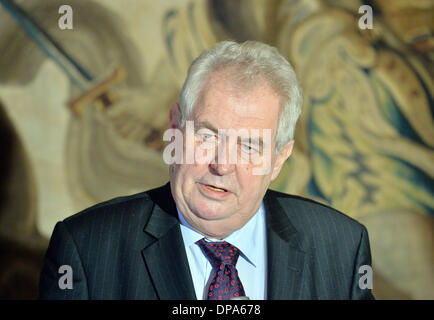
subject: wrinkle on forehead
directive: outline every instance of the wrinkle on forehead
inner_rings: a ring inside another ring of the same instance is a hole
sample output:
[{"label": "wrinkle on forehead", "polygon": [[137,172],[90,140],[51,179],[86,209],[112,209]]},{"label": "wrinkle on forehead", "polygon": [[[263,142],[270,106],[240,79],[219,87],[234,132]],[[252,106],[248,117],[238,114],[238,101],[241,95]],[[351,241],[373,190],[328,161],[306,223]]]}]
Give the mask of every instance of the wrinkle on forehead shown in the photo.
[{"label": "wrinkle on forehead", "polygon": [[279,113],[280,115],[281,103],[281,98],[266,79],[262,76],[258,76],[257,79],[245,81],[239,81],[239,77],[236,76],[236,69],[233,67],[229,67],[214,72],[208,77],[198,100],[197,99],[198,104],[205,103],[205,98],[211,90],[214,93],[225,95],[226,101],[233,100],[233,104],[229,101],[230,105],[237,105],[237,108],[233,110],[234,113],[245,118],[251,118],[260,119],[256,107],[251,103],[253,103],[265,95],[268,94],[275,97],[278,101],[279,105]]}]

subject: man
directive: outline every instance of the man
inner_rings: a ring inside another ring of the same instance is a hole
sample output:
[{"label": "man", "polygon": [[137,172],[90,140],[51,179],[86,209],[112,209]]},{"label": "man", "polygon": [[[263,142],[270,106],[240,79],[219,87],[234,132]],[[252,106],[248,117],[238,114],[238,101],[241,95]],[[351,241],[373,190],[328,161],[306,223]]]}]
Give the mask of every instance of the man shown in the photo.
[{"label": "man", "polygon": [[[367,231],[361,224],[331,208],[303,198],[268,190],[269,183],[277,177],[284,162],[291,155],[295,125],[301,109],[302,95],[294,72],[290,65],[273,47],[257,42],[249,41],[241,44],[228,41],[219,43],[196,59],[191,66],[179,99],[170,111],[171,143],[179,147],[170,149],[164,158],[170,162],[170,183],[160,188],[99,204],[58,223],[53,232],[40,280],[40,298],[56,299],[231,299],[246,296],[252,299],[372,299],[372,293],[358,272],[370,267],[371,261]],[[72,270],[72,277],[68,278],[58,269],[65,265]]]}]

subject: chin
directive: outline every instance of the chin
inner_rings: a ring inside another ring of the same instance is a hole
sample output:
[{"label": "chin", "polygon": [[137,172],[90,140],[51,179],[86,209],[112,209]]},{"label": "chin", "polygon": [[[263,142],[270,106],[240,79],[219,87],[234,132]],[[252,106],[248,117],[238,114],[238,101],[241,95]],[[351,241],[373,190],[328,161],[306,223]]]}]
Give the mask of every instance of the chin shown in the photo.
[{"label": "chin", "polygon": [[195,203],[194,208],[194,212],[196,216],[202,219],[207,220],[219,220],[224,218],[228,215],[227,211],[226,206],[223,205],[218,203],[217,204],[213,203],[208,203],[212,201],[205,199],[201,199],[203,200],[197,201]]}]

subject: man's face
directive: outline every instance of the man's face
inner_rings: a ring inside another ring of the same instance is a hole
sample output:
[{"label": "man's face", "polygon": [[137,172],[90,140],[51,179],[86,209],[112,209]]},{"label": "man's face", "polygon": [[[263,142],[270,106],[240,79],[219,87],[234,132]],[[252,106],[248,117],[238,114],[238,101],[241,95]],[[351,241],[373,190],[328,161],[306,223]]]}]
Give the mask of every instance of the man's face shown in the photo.
[{"label": "man's face", "polygon": [[[211,77],[201,97],[187,120],[194,121],[194,135],[187,135],[184,129],[184,144],[189,143],[185,139],[191,137],[195,152],[201,152],[199,145],[207,141],[215,143],[216,147],[206,151],[208,161],[204,163],[182,164],[172,164],[170,173],[172,193],[176,203],[187,222],[196,230],[207,236],[215,238],[223,238],[242,227],[257,212],[270,182],[276,178],[284,161],[289,157],[292,149],[292,141],[285,146],[279,155],[275,155],[276,137],[279,116],[280,98],[267,84],[259,84],[248,90],[235,89],[227,79],[223,73],[215,73]],[[234,144],[238,155],[235,163],[229,161],[229,143],[223,144],[225,137],[218,134],[219,129],[231,129],[238,130],[242,128],[250,132],[254,129],[259,130],[259,137],[262,138],[263,128],[271,131],[271,139],[262,139],[263,147],[241,137]],[[254,174],[260,161],[260,166],[269,165],[271,170],[264,174]],[[223,151],[226,155],[226,161],[221,161],[217,154]],[[251,159],[245,162],[240,159]]]}]

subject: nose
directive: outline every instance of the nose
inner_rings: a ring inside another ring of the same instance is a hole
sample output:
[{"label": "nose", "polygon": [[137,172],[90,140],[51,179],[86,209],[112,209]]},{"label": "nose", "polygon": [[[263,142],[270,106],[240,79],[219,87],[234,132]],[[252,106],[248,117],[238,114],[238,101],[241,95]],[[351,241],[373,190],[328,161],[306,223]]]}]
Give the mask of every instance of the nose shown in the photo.
[{"label": "nose", "polygon": [[230,174],[230,173],[234,172],[235,165],[234,164],[230,164],[227,160],[225,163],[221,163],[215,162],[209,164],[210,171],[214,174],[221,176]]},{"label": "nose", "polygon": [[213,174],[221,176],[231,174],[235,169],[235,165],[236,165],[233,160],[234,159],[230,160],[229,149],[227,145],[219,145],[219,147],[214,154],[214,159],[209,165],[210,170]]}]

